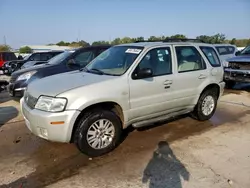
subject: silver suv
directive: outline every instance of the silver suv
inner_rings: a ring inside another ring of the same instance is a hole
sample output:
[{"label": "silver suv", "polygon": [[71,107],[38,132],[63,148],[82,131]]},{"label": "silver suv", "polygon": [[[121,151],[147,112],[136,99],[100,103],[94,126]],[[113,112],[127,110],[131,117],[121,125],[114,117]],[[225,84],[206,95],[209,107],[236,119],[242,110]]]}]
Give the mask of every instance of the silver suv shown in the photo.
[{"label": "silver suv", "polygon": [[73,142],[84,153],[90,156],[100,156],[114,149],[119,143],[123,130],[131,125],[136,128],[142,127],[180,115],[189,113],[196,119],[202,121],[207,120],[212,117],[216,109],[217,102],[224,90],[223,75],[224,71],[215,48],[211,45],[203,43],[191,42],[181,42],[166,41],[160,42],[139,42],[114,46],[100,54],[91,63],[81,70],[48,77],[34,82],[29,85],[21,102],[22,112],[29,130],[38,136],[48,140],[60,142]]}]

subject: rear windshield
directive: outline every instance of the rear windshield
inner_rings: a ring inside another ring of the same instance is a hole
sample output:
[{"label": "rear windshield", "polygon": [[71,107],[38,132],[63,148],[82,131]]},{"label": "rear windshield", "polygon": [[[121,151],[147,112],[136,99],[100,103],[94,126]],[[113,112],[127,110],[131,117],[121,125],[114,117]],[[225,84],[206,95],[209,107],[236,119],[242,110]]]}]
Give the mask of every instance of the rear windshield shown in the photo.
[{"label": "rear windshield", "polygon": [[2,59],[3,61],[7,61],[16,60],[17,58],[14,53],[10,53],[6,52],[7,53],[2,53]]}]

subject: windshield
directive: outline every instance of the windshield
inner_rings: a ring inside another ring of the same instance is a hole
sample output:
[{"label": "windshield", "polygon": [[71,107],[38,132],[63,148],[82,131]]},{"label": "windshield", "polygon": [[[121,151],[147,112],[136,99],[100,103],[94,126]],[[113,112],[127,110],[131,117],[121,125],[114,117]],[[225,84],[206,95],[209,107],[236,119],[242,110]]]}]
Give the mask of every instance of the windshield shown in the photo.
[{"label": "windshield", "polygon": [[66,51],[62,53],[60,53],[60,54],[55,56],[49,60],[47,64],[59,64],[60,63],[72,54],[74,51]]},{"label": "windshield", "polygon": [[90,63],[85,67],[86,70],[109,75],[116,75],[118,76],[124,74],[141,52],[143,49],[142,47],[128,46],[115,46],[110,48],[103,52],[98,56]]},{"label": "windshield", "polygon": [[241,55],[250,55],[250,45],[248,46],[244,49],[241,51]]}]

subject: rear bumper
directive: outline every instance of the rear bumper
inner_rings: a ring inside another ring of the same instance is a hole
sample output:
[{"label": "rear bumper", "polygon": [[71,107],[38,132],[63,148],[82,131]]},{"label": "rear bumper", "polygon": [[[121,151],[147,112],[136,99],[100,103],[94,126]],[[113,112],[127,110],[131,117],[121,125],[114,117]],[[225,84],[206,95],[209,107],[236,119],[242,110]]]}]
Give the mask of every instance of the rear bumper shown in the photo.
[{"label": "rear bumper", "polygon": [[224,80],[227,81],[244,82],[250,82],[250,70],[242,70],[227,68],[225,68],[224,71]]}]

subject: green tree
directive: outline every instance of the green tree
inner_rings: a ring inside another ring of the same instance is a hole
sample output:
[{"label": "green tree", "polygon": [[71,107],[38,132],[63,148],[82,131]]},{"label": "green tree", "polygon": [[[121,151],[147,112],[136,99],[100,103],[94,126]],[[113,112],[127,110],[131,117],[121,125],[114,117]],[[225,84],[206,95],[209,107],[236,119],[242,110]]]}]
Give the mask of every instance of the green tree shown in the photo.
[{"label": "green tree", "polygon": [[7,45],[0,45],[0,50],[1,52],[6,51],[11,51],[11,47]]},{"label": "green tree", "polygon": [[71,44],[68,42],[61,41],[57,43],[56,44],[56,45],[61,46],[69,46]]},{"label": "green tree", "polygon": [[129,37],[125,37],[121,39],[121,43],[124,44],[125,43],[129,43],[133,42],[133,39]]},{"label": "green tree", "polygon": [[230,44],[235,45],[236,45],[236,38],[233,38],[230,42]]},{"label": "green tree", "polygon": [[152,36],[151,35],[148,39],[148,41],[160,41],[161,40],[160,37]]},{"label": "green tree", "polygon": [[32,49],[28,46],[23,46],[25,47],[21,47],[19,50],[19,53],[32,53]]},{"label": "green tree", "polygon": [[116,38],[110,43],[113,45],[121,44],[121,39],[120,38]]},{"label": "green tree", "polygon": [[250,45],[250,39],[247,40],[247,45]]},{"label": "green tree", "polygon": [[177,35],[173,35],[169,38],[183,39],[186,39],[187,37],[185,35],[181,34],[175,34]]},{"label": "green tree", "polygon": [[91,44],[94,45],[108,45],[110,43],[107,41],[95,41]]},{"label": "green tree", "polygon": [[211,43],[211,37],[206,35],[199,35],[201,36],[197,36],[196,39],[204,41],[206,43]]}]

